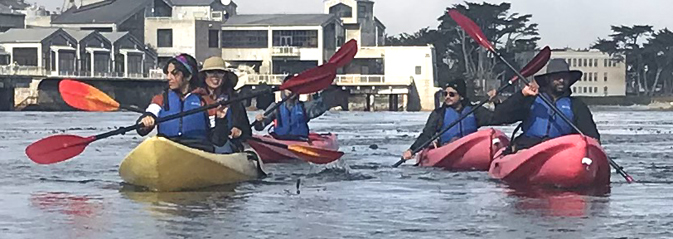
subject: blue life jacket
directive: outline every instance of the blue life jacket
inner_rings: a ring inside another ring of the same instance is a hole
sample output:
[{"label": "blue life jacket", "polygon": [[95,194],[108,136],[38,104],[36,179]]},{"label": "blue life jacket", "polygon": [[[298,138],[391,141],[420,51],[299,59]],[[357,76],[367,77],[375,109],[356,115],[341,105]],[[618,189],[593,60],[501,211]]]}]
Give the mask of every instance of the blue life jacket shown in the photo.
[{"label": "blue life jacket", "polygon": [[285,104],[279,107],[279,114],[277,114],[276,121],[274,127],[274,133],[281,136],[290,135],[305,137],[307,138],[309,134],[308,119],[302,103],[297,103],[290,111]]},{"label": "blue life jacket", "polygon": [[[529,137],[546,138],[550,139],[566,135],[573,133],[573,128],[559,116],[538,96],[535,100],[531,108],[528,118],[523,123],[522,130],[524,131],[524,135]],[[574,114],[572,110],[572,105],[570,97],[564,97],[559,99],[555,102],[555,106],[569,119],[573,120]]]},{"label": "blue life jacket", "polygon": [[[477,121],[474,115],[475,114],[471,114],[442,134],[440,138],[440,144],[444,144],[449,143],[452,138],[456,137],[460,138],[475,132],[477,131],[478,127]],[[466,113],[472,110],[472,106],[466,106],[460,115],[455,109],[448,107],[446,108],[445,112],[442,126],[440,130],[445,130],[448,126],[461,117]]]},{"label": "blue life jacket", "polygon": [[[186,138],[207,140],[208,138],[209,121],[207,112],[205,112],[188,115],[181,118],[171,120],[158,124],[158,133],[167,137],[182,137]],[[183,102],[178,94],[169,89],[164,100],[164,106],[157,116],[160,117],[164,117],[201,107],[201,99],[199,95],[193,94],[188,95]]]}]

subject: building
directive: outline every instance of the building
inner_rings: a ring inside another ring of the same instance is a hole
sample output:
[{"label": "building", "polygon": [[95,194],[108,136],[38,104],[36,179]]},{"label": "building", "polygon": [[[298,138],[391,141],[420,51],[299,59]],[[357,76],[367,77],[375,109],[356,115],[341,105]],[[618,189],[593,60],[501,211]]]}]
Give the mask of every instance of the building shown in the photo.
[{"label": "building", "polygon": [[[600,97],[603,96],[626,96],[626,67],[624,61],[619,61],[607,54],[596,50],[583,51],[565,50],[555,51],[552,52],[551,58],[560,58],[566,60],[572,70],[579,70],[583,72],[582,79],[572,86],[573,95],[580,96]],[[547,69],[542,69],[540,73],[545,72]]]},{"label": "building", "polygon": [[345,31],[345,35],[347,39],[357,39],[361,46],[383,46],[385,41],[385,25],[375,17],[374,10],[374,2],[370,0],[328,0],[324,2],[324,13],[335,15],[342,20]]},{"label": "building", "polygon": [[221,1],[207,0],[157,0],[151,5],[150,14],[146,15],[144,32],[146,44],[157,50],[159,65],[163,65],[172,57],[181,53],[187,53],[195,57],[198,61],[202,61],[211,56],[221,56],[222,52],[220,42],[220,36],[223,23],[231,16],[236,15],[236,4],[232,2],[227,5],[223,5]]},{"label": "building", "polygon": [[335,15],[325,14],[256,14],[252,15],[236,15],[231,17],[222,28],[222,57],[234,66],[244,65],[253,68],[258,74],[285,75],[291,73],[297,73],[322,64],[333,55],[337,47],[344,43],[344,32],[340,21]]},{"label": "building", "polygon": [[92,4],[69,8],[51,21],[51,26],[63,28],[71,28],[83,30],[95,30],[99,32],[129,32],[142,41],[144,40],[144,17],[149,10],[154,0],[116,0],[112,1],[104,1],[96,2]]},{"label": "building", "polygon": [[1,4],[0,5],[0,32],[4,32],[12,28],[24,28],[25,24],[25,15],[12,9],[11,7]]},{"label": "building", "polygon": [[37,3],[24,9],[19,11],[26,16],[25,19],[25,24],[26,28],[39,27],[51,27],[51,21],[56,17],[53,15],[42,6],[37,6]]},{"label": "building", "polygon": [[19,70],[26,71],[22,74],[31,75],[65,74],[76,71],[76,54],[77,40],[62,29],[50,28],[43,28],[41,29],[11,29],[4,33],[0,33],[0,45],[10,56],[10,60]]},{"label": "building", "polygon": [[157,54],[151,49],[146,48],[144,44],[134,36],[127,32],[104,32],[100,34],[111,42],[112,46],[110,51],[111,67],[112,74],[131,77],[146,76],[153,78],[162,78],[162,75],[156,76],[149,75],[151,69],[156,68]]},{"label": "building", "polygon": [[89,30],[84,30],[64,29],[67,33],[77,40],[76,55],[76,67],[78,74],[76,75],[87,76],[100,76],[108,74],[110,71],[110,61],[111,63],[110,51],[112,46],[110,41],[98,32]]}]

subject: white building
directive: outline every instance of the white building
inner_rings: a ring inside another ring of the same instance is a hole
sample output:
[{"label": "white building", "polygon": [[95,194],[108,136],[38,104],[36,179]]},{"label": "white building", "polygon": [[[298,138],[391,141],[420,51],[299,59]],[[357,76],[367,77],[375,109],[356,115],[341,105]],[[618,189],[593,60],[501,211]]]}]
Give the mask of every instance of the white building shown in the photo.
[{"label": "white building", "polygon": [[[589,96],[593,97],[610,96],[626,96],[626,67],[624,61],[618,61],[607,54],[596,50],[584,51],[564,50],[562,51],[553,51],[551,57],[565,59],[573,70],[579,70],[583,72],[582,79],[575,83],[572,87],[573,95],[578,96]],[[541,70],[538,74],[546,72],[546,68]]]}]

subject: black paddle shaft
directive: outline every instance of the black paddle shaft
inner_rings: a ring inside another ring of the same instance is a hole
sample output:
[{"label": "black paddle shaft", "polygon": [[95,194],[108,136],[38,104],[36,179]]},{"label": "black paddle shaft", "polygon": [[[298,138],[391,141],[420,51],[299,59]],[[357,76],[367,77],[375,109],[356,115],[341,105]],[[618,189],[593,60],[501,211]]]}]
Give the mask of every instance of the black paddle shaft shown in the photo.
[{"label": "black paddle shaft", "polygon": [[[215,108],[221,105],[225,105],[253,98],[263,94],[270,93],[279,90],[279,87],[275,86],[274,87],[263,90],[244,96],[236,97],[229,100],[222,100],[210,105],[203,106],[176,114],[171,115],[166,117],[158,118],[155,124],[157,125],[160,123],[179,118],[214,108]],[[142,124],[135,124],[135,125],[124,127],[119,128],[115,130],[97,135],[94,136],[96,140],[107,138],[114,135],[123,134],[130,131],[135,130],[143,126]]]},{"label": "black paddle shaft", "polygon": [[[548,106],[577,132],[581,135],[585,136],[583,132],[564,114],[556,107],[556,105],[551,102],[545,97],[540,97]],[[632,179],[623,169],[623,167],[619,166],[615,161],[608,157],[609,164],[622,176],[630,183]],[[511,69],[515,72],[516,75],[520,78],[528,85],[531,83],[528,80],[522,76],[520,72],[515,70],[515,68],[507,61],[506,61],[502,55],[494,51],[492,51],[495,55]]]},{"label": "black paddle shaft", "polygon": [[[418,148],[412,150],[412,155],[417,153],[423,149],[427,147],[435,140],[439,138],[443,134],[464,119],[488,102],[490,100],[484,100],[479,104],[471,109],[468,113],[462,115],[459,119],[455,120],[447,127],[438,133],[434,135],[431,139],[427,141]],[[507,84],[502,86],[496,91],[496,95],[498,94],[508,87],[512,85],[514,81],[510,80]],[[393,167],[397,167],[406,161],[405,159],[402,159],[393,165]]]}]

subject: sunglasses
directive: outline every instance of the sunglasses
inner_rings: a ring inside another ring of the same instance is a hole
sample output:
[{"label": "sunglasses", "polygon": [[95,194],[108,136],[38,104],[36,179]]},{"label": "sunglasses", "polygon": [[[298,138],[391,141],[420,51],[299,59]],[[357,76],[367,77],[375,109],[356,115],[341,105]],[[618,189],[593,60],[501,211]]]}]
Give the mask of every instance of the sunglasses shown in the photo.
[{"label": "sunglasses", "polygon": [[221,78],[224,77],[225,73],[224,71],[206,71],[205,73],[207,77],[217,77]]},{"label": "sunglasses", "polygon": [[454,97],[458,96],[458,93],[456,92],[452,92],[442,91],[442,94],[445,96]]}]

